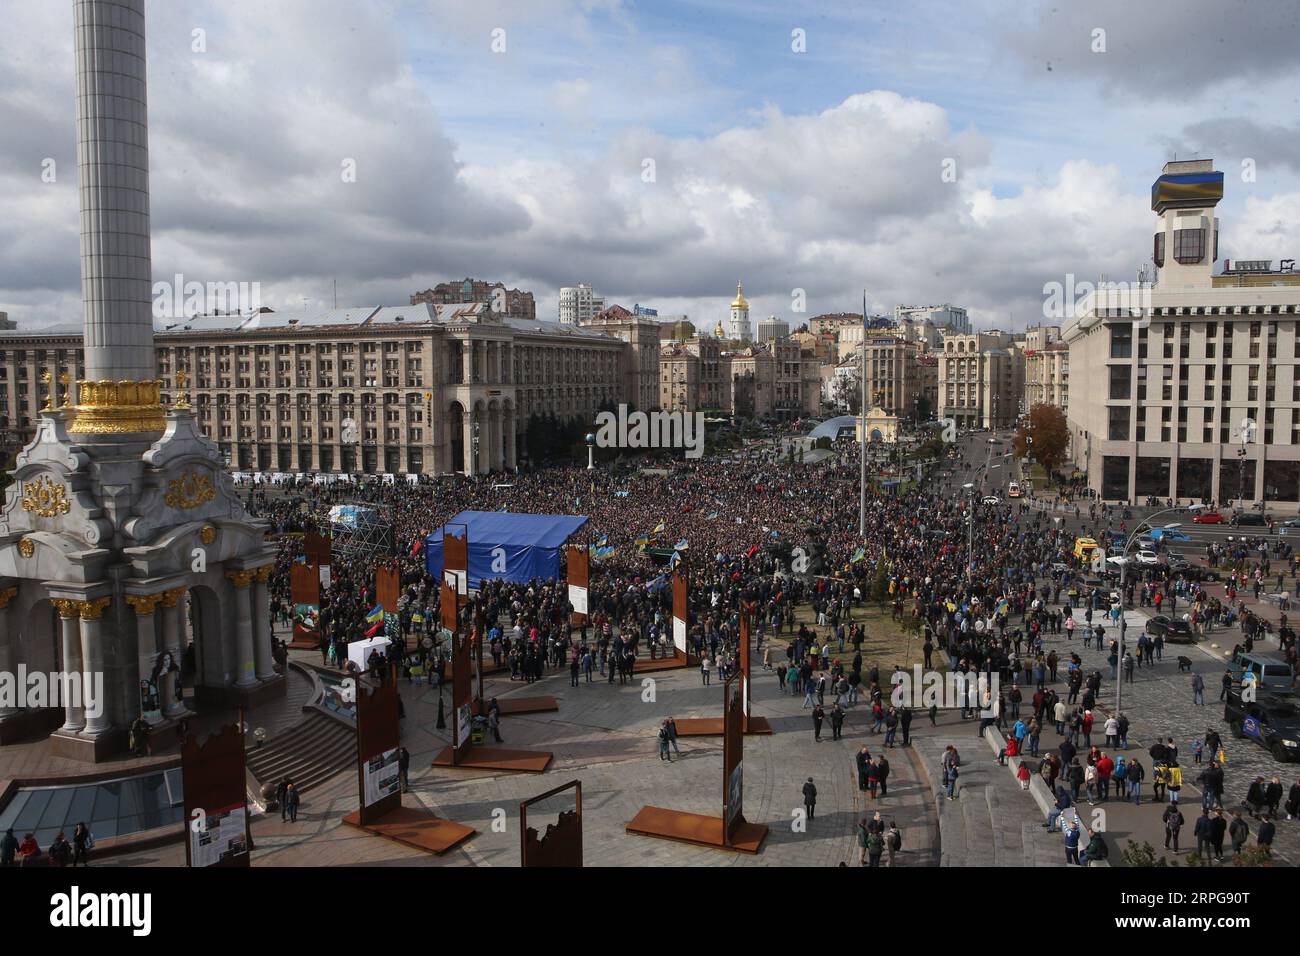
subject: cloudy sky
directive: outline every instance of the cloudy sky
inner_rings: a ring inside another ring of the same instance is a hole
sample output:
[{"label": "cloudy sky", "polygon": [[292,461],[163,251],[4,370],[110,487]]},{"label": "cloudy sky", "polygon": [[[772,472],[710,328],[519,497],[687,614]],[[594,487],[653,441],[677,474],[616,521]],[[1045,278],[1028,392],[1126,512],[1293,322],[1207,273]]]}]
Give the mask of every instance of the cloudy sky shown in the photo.
[{"label": "cloudy sky", "polygon": [[[611,301],[685,313],[711,328],[742,278],[756,318],[771,312],[792,320],[859,307],[864,286],[873,309],[945,301],[968,306],[978,325],[1020,326],[1041,320],[1044,282],[1133,276],[1150,251],[1149,187],[1167,158],[1213,157],[1225,176],[1221,257],[1275,260],[1300,254],[1300,6],[1289,0],[1101,0],[824,3],[772,0],[148,0],[154,278],[259,283],[263,303],[279,310],[330,304],[336,280],[340,305],[404,304],[412,291],[467,274],[533,290],[541,317],[554,318],[559,286],[588,280]],[[27,327],[80,320],[71,0],[0,0],[0,309]],[[805,290],[807,314],[791,311],[794,289]]]}]

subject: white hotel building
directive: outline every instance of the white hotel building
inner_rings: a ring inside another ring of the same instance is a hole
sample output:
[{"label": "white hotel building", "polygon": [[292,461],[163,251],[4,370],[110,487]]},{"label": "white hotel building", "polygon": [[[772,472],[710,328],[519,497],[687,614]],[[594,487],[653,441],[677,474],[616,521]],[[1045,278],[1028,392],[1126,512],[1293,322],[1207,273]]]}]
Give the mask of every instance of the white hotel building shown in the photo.
[{"label": "white hotel building", "polygon": [[1068,408],[1074,462],[1103,499],[1142,502],[1149,496],[1247,506],[1263,500],[1272,512],[1294,512],[1300,508],[1300,314],[1300,276],[1289,259],[1273,270],[1271,261],[1213,275],[1220,223],[1213,213],[1223,191],[1223,174],[1213,170],[1211,159],[1168,163],[1152,188],[1152,207],[1157,216],[1152,254],[1158,270],[1155,284],[1144,290],[1090,295],[1062,328],[1075,381]]}]

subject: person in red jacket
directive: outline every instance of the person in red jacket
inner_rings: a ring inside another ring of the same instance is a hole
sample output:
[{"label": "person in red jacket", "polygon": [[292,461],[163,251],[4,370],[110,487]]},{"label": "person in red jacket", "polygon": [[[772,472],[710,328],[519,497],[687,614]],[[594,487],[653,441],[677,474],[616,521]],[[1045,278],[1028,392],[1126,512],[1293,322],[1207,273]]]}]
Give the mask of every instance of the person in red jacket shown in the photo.
[{"label": "person in red jacket", "polygon": [[1082,728],[1082,733],[1085,740],[1089,742],[1094,719],[1090,709],[1084,713]]},{"label": "person in red jacket", "polygon": [[1109,799],[1111,777],[1115,767],[1114,763],[1109,756],[1104,754],[1097,760],[1096,765],[1099,787],[1104,802]]}]

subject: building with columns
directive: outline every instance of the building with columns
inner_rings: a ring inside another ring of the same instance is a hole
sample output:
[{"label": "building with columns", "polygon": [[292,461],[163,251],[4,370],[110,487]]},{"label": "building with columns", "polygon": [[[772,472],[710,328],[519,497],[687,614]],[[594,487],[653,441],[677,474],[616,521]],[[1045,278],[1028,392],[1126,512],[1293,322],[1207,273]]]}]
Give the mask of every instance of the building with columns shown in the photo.
[{"label": "building with columns", "polygon": [[990,330],[983,332],[946,334],[943,339],[943,349],[938,358],[937,387],[940,419],[953,419],[959,428],[1006,428],[1018,420],[1023,387],[1024,369],[1023,347],[1010,333]]},{"label": "building with columns", "polygon": [[[604,322],[585,328],[502,316],[485,303],[442,305],[419,303],[412,306],[335,309],[314,312],[202,315],[157,325],[152,348],[164,401],[179,397],[181,373],[201,432],[215,443],[228,467],[242,471],[354,473],[479,473],[512,469],[526,453],[524,434],[531,414],[591,420],[604,402],[635,401],[641,409],[656,407],[658,375],[658,327],[651,318]],[[37,410],[51,392],[41,376],[82,375],[86,352],[77,328],[32,332],[0,332],[0,439],[19,446],[36,434]]]},{"label": "building with columns", "polygon": [[1023,408],[1026,413],[1036,404],[1054,405],[1068,412],[1069,390],[1069,347],[1061,339],[1061,329],[1056,326],[1040,326],[1027,329],[1025,334],[1024,349],[1025,363]]}]

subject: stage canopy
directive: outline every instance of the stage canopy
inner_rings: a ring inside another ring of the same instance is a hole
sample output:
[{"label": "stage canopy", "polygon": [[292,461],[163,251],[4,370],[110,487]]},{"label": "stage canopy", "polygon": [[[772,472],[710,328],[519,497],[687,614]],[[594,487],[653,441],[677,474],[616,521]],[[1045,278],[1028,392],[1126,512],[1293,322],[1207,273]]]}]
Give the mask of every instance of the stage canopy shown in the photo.
[{"label": "stage canopy", "polygon": [[425,553],[427,571],[441,578],[443,567],[443,533],[448,530],[454,536],[468,533],[469,571],[469,587],[476,588],[483,579],[502,579],[517,583],[525,583],[535,578],[559,579],[561,550],[568,538],[588,522],[587,516],[522,514],[502,512],[464,511],[453,517],[446,525],[427,536]]}]

